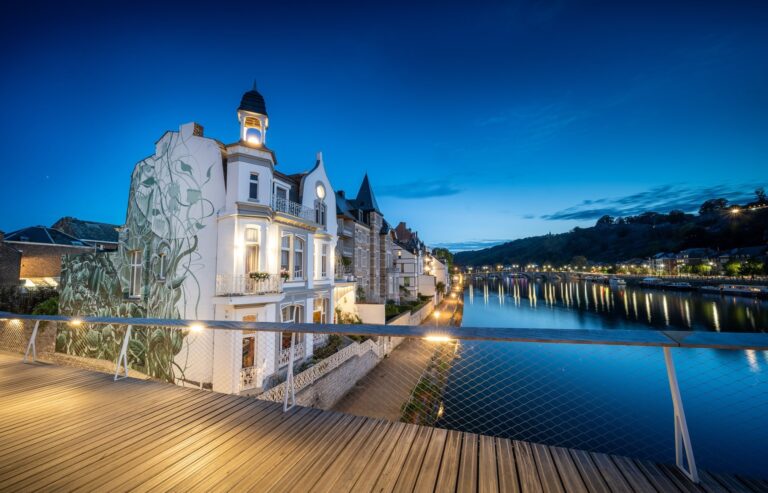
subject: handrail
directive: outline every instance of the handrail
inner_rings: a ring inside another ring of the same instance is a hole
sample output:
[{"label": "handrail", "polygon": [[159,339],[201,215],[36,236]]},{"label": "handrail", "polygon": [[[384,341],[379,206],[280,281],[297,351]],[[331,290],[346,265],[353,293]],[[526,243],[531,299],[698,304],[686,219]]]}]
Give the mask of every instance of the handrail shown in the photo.
[{"label": "handrail", "polygon": [[743,349],[768,350],[768,333],[734,333],[683,331],[554,329],[461,327],[402,326],[362,324],[349,325],[265,322],[244,322],[213,320],[198,320],[70,316],[56,315],[25,315],[0,312],[0,319],[13,319],[60,322],[75,322],[106,325],[156,326],[183,329],[203,325],[206,329],[221,330],[250,330],[262,332],[290,332],[312,334],[349,334],[374,336],[417,337],[421,338],[438,336],[461,340],[483,340],[503,342],[523,342],[660,347],[704,348],[738,350]]}]

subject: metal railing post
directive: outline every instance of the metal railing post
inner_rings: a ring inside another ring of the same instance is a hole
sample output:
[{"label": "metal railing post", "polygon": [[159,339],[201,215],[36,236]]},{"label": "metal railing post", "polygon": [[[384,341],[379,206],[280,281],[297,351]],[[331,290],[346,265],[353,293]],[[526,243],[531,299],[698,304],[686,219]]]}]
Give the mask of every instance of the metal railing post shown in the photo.
[{"label": "metal railing post", "polygon": [[118,358],[114,378],[114,382],[121,378],[119,378],[119,374],[121,363],[124,367],[124,374],[123,378],[128,378],[128,369],[127,352],[129,341],[131,337],[132,331],[132,325],[128,325]]},{"label": "metal railing post", "polygon": [[[678,382],[670,348],[665,346],[663,350],[673,405],[674,413],[675,453],[676,464],[679,469],[695,483],[699,483],[699,478],[692,447]],[[685,452],[685,459],[687,459],[688,469],[685,468],[684,457],[683,452]]]},{"label": "metal railing post", "polygon": [[[291,342],[285,387],[283,407],[284,412],[286,412],[294,407],[296,403],[295,400],[295,392],[293,371],[295,355],[295,333],[291,332]],[[290,392],[291,406],[288,405],[289,397]]]},{"label": "metal railing post", "polygon": [[30,349],[32,352],[32,362],[36,361],[36,339],[40,322],[40,320],[36,321],[29,341],[27,346],[23,360],[26,364]]}]

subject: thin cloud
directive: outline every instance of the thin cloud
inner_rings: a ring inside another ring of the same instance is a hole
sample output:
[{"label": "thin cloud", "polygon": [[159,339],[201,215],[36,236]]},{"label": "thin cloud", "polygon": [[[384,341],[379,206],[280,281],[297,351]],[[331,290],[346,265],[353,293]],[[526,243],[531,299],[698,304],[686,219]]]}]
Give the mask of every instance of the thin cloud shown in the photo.
[{"label": "thin cloud", "polygon": [[483,239],[481,240],[469,240],[461,242],[453,242],[437,243],[432,245],[433,247],[446,248],[452,252],[457,252],[482,249],[498,245],[506,242],[510,240],[488,239]]},{"label": "thin cloud", "polygon": [[662,213],[666,213],[672,210],[681,210],[687,212],[695,212],[704,201],[714,198],[725,198],[734,203],[748,202],[754,198],[755,184],[748,185],[721,185],[695,188],[676,185],[667,185],[655,187],[649,190],[621,197],[604,198],[593,200],[585,200],[574,206],[549,214],[540,216],[546,220],[594,220],[604,215],[617,216],[629,216],[651,211]]},{"label": "thin cloud", "polygon": [[417,199],[455,195],[461,193],[462,190],[446,180],[425,180],[394,185],[382,186],[378,188],[377,193],[382,196],[389,196],[406,199]]}]

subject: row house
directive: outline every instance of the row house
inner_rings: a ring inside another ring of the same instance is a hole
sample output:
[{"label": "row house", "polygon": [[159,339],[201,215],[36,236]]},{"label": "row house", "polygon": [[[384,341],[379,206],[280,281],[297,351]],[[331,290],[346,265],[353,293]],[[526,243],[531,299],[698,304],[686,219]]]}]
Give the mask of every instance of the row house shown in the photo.
[{"label": "row house", "polygon": [[397,281],[392,259],[394,243],[389,225],[385,220],[376,200],[369,178],[366,173],[355,198],[348,198],[343,190],[336,192],[337,230],[338,234],[337,255],[337,277],[346,278],[357,283],[360,301],[382,303],[388,300],[399,301],[399,294],[396,289]]},{"label": "row house", "polygon": [[[258,322],[330,323],[334,307],[333,291],[337,225],[327,214],[336,209],[335,196],[320,152],[310,170],[292,175],[278,171],[275,153],[267,145],[268,115],[264,97],[254,88],[243,95],[236,114],[241,127],[238,138],[229,145],[204,135],[203,127],[195,123],[183,124],[178,131],[168,131],[156,142],[153,154],[136,164],[131,180],[126,221],[120,233],[116,252],[66,257],[62,274],[61,312],[70,315],[104,315]],[[214,331],[193,327],[178,333],[168,344],[149,343],[145,332],[135,330],[133,344],[160,352],[150,359],[164,363],[148,367],[149,355],[133,361],[134,369],[184,385],[192,385],[227,393],[260,392],[284,378],[293,347],[296,362],[312,356],[315,347],[323,342],[320,337],[276,332]],[[74,331],[59,337],[79,337]],[[77,348],[78,344],[63,344],[67,348]]]}]

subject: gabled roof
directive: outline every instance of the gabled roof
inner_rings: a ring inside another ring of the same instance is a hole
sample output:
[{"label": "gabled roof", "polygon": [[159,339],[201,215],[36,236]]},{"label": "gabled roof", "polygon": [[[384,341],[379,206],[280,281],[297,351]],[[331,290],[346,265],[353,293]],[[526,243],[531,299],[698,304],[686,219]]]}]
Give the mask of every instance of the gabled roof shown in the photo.
[{"label": "gabled roof", "polygon": [[359,209],[365,212],[375,211],[381,215],[383,215],[380,210],[371,187],[367,173],[366,173],[355,200],[356,206]]},{"label": "gabled roof", "polygon": [[55,229],[42,226],[34,226],[15,231],[5,236],[5,241],[9,242],[26,243],[33,243],[57,245],[76,246],[81,246],[85,247],[89,246],[81,240]]},{"label": "gabled roof", "polygon": [[71,217],[63,217],[51,226],[52,229],[58,230],[83,241],[92,241],[108,243],[118,243],[119,238],[118,225],[98,222],[86,221]]}]

